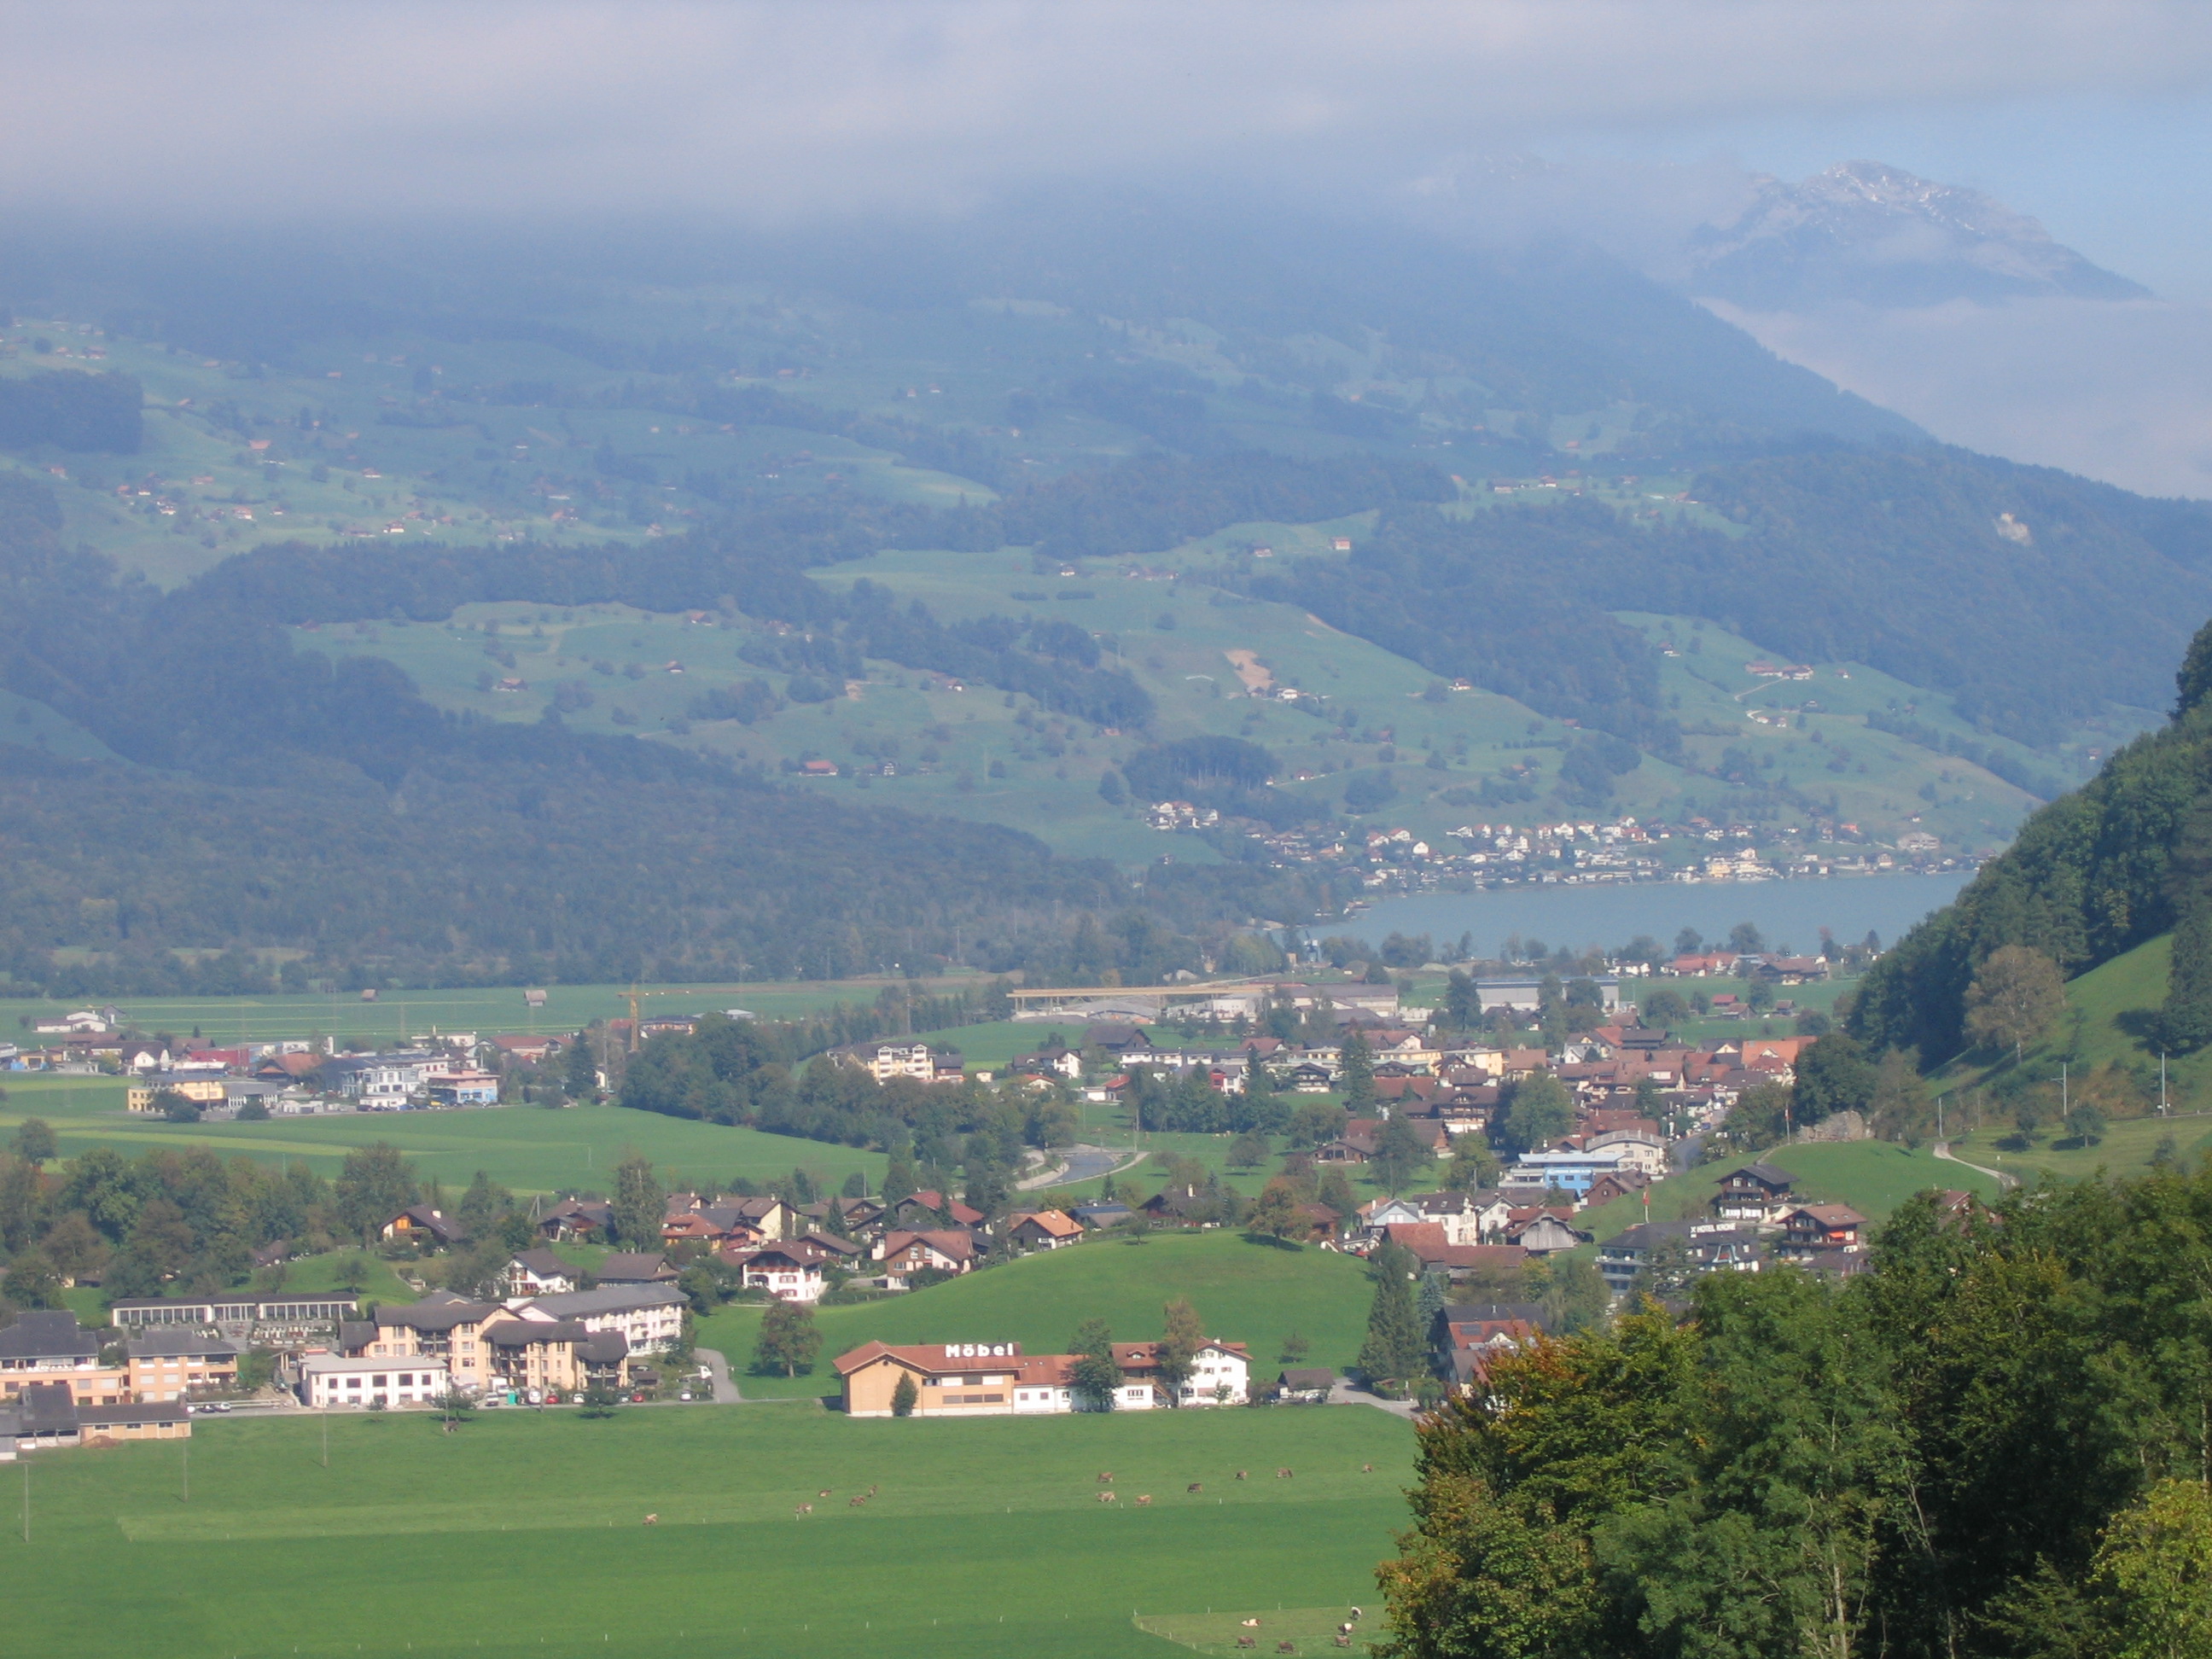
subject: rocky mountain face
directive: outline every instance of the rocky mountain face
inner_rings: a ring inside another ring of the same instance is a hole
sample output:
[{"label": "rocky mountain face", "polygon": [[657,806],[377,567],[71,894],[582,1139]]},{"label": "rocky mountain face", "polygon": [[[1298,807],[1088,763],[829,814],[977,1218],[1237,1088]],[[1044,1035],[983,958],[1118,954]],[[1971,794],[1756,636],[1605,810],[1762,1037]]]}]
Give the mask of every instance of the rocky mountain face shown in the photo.
[{"label": "rocky mountain face", "polygon": [[2094,264],[2053,239],[2039,222],[1972,190],[1937,184],[1879,162],[1853,161],[1838,165],[1797,185],[1763,178],[1748,207],[1732,224],[1703,226],[1691,237],[1689,291],[1757,311],[1802,311],[1843,300],[1887,308],[1929,306],[1961,299],[1986,303],[2019,296],[2057,296],[2109,300],[2147,297],[2147,289]]}]

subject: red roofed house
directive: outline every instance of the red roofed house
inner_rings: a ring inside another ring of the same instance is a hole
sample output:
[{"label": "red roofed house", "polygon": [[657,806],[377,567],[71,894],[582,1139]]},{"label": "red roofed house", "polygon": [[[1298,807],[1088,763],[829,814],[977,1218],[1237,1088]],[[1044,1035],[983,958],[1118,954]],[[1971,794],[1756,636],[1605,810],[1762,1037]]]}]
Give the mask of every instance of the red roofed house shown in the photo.
[{"label": "red roofed house", "polygon": [[1017,1247],[1024,1250],[1051,1249],[1078,1243],[1085,1231],[1083,1225],[1060,1210],[1049,1210],[1009,1216],[1007,1235]]}]

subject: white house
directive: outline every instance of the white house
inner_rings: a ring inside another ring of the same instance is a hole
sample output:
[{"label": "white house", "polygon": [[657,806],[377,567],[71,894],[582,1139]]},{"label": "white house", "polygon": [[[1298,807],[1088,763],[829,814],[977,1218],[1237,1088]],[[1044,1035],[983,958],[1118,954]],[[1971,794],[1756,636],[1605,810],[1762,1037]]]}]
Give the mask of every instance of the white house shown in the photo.
[{"label": "white house", "polygon": [[441,1358],[417,1355],[398,1358],[350,1358],[317,1355],[300,1361],[299,1392],[303,1403],[312,1407],[365,1407],[380,1400],[387,1407],[433,1403],[449,1391],[449,1376],[446,1360]]},{"label": "white house", "polygon": [[664,1352],[680,1338],[684,1303],[683,1293],[672,1284],[618,1285],[506,1303],[507,1311],[525,1320],[575,1322],[589,1332],[618,1331],[627,1339],[629,1353]]}]

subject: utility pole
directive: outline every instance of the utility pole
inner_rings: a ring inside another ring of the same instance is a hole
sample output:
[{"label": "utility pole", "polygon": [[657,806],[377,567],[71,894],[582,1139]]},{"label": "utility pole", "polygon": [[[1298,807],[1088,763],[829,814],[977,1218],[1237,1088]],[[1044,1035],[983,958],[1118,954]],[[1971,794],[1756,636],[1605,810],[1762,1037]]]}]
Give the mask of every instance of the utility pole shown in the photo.
[{"label": "utility pole", "polygon": [[2160,1054],[2160,1115],[2163,1118],[2168,1115],[2167,1081],[2166,1073],[2166,1054],[2162,1050]]},{"label": "utility pole", "polygon": [[2070,1114],[2070,1097],[2069,1093],[2068,1066],[2065,1062],[2062,1062],[2062,1119]]},{"label": "utility pole", "polygon": [[181,1456],[180,1464],[182,1480],[182,1501],[189,1503],[190,1493],[189,1484],[189,1445],[188,1441],[180,1447]]},{"label": "utility pole", "polygon": [[328,1408],[326,1404],[319,1413],[321,1423],[321,1453],[322,1465],[326,1470],[329,1467],[328,1438]]},{"label": "utility pole", "polygon": [[1943,1094],[1939,1094],[1937,1103],[1939,1121],[1939,1142],[1944,1142],[1946,1139],[1944,1129],[1944,1101],[1946,1097]]},{"label": "utility pole", "polygon": [[23,1467],[23,1494],[22,1529],[23,1540],[27,1546],[31,1542],[31,1492],[30,1466],[27,1462]]}]

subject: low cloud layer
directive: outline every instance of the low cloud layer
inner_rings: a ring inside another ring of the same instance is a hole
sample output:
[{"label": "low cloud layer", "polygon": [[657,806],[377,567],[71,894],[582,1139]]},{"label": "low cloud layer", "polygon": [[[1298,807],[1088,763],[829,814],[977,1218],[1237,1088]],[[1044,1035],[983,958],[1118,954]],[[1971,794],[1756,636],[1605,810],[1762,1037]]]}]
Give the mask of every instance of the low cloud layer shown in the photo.
[{"label": "low cloud layer", "polygon": [[1982,307],[1964,301],[1926,309],[1877,311],[1853,304],[1803,314],[1747,313],[1712,301],[1711,307],[1783,356],[1916,421],[1941,439],[2021,461],[2057,466],[2155,495],[2212,496],[2212,307],[2151,301],[2121,302],[2046,298]]},{"label": "low cloud layer", "polygon": [[0,201],[145,215],[344,217],[456,210],[537,216],[613,209],[787,215],[858,209],[940,209],[995,189],[1060,176],[1223,177],[1340,185],[1418,176],[1441,155],[1540,142],[1546,136],[1832,109],[1905,107],[2078,94],[2187,91],[2212,80],[2212,11],[2192,0],[1858,0],[1850,6],[1777,0],[719,0],[713,3],[532,3],[32,4],[15,0],[0,76]]}]

